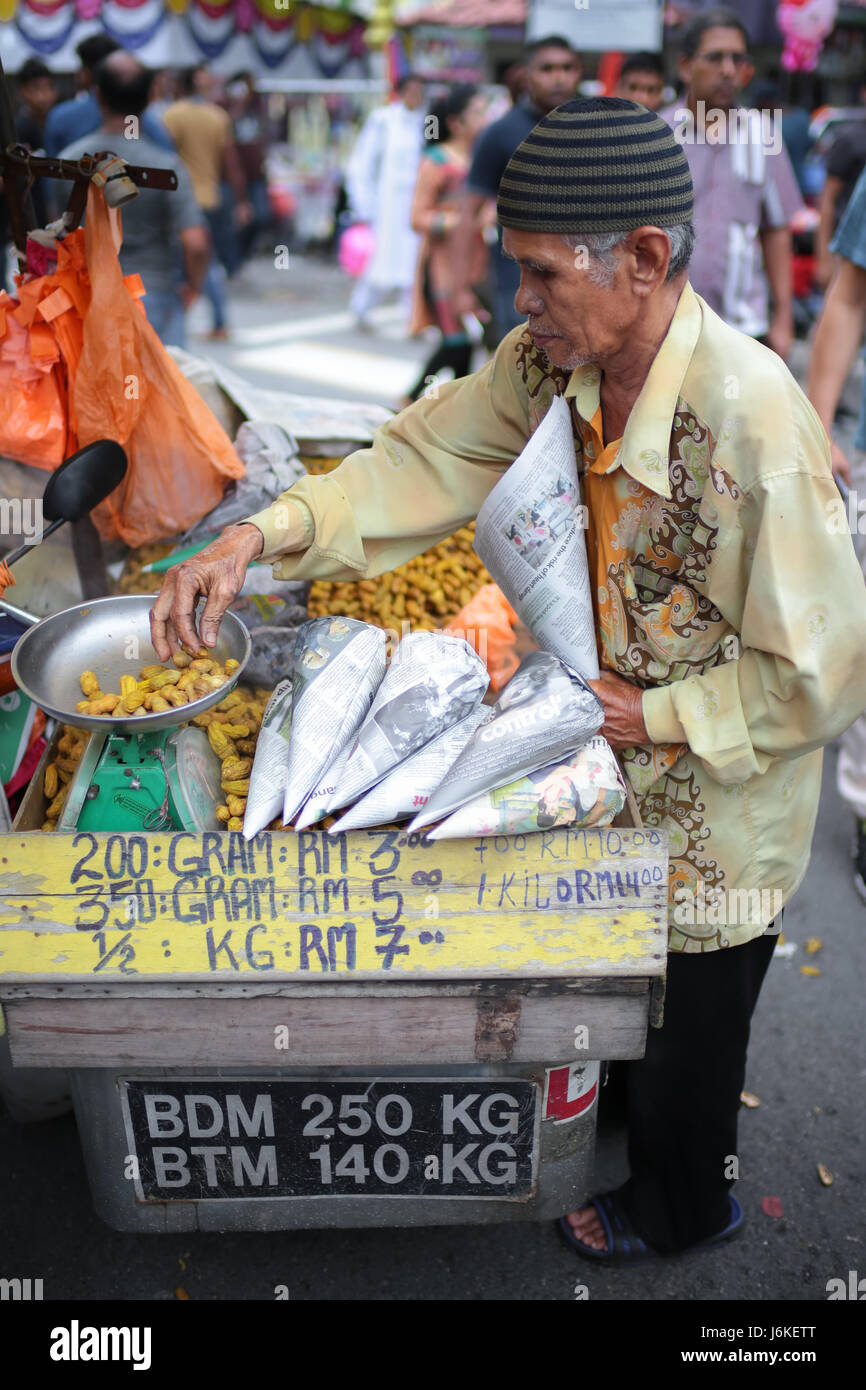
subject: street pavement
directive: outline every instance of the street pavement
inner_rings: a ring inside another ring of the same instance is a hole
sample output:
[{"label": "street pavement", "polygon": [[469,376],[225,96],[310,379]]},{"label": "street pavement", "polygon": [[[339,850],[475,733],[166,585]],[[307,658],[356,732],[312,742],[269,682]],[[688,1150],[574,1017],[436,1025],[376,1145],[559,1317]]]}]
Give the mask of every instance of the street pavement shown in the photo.
[{"label": "street pavement", "polygon": [[372,332],[358,332],[347,306],[352,283],[331,261],[292,255],[284,266],[284,257],[256,257],[233,283],[228,316],[229,340],[212,342],[206,336],[213,327],[212,307],[201,297],[188,315],[188,351],[213,357],[262,387],[305,393],[309,396],[373,402],[394,408],[411,387],[431,347],[429,340],[406,338],[406,315],[395,297],[371,312]]},{"label": "street pavement", "polygon": [[[823,793],[809,872],[785,914],[783,946],[777,948],[754,1019],[746,1083],[761,1105],[741,1111],[738,1192],[747,1221],[741,1237],[727,1246],[630,1269],[608,1269],[581,1261],[560,1242],[553,1224],[241,1234],[130,1235],[111,1231],[94,1215],[73,1117],[24,1128],[0,1114],[0,1275],[42,1278],[45,1299],[74,1300],[273,1300],[278,1285],[287,1288],[291,1300],[616,1301],[743,1301],[755,1304],[754,1320],[767,1300],[824,1301],[830,1279],[866,1274],[863,1133],[866,1056],[863,1039],[862,981],[866,976],[866,908],[852,885],[850,854],[853,820],[835,793],[836,748],[826,754]],[[346,283],[332,268],[309,262],[279,273],[258,262],[232,297],[232,339],[205,346],[193,335],[186,346],[220,358],[262,385],[395,404],[427,349],[400,338],[400,312],[381,311],[375,335],[355,334],[345,311]],[[626,1175],[625,1132],[603,1097],[594,1191],[614,1187]],[[194,311],[193,330],[209,326],[204,305]],[[818,1164],[831,1170],[832,1186],[821,1185]],[[804,947],[815,936],[821,949],[809,956]],[[338,376],[331,382],[324,366],[334,362]],[[804,964],[821,974],[802,974]]]}]

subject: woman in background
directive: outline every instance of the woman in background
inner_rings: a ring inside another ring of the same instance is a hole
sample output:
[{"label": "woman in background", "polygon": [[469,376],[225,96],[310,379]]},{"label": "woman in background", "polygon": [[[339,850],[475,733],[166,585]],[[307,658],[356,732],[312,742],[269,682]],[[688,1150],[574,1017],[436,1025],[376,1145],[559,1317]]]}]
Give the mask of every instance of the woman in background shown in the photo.
[{"label": "woman in background", "polygon": [[[403,404],[419,399],[439,371],[450,368],[456,378],[469,374],[473,343],[453,306],[453,234],[458,223],[460,196],[470,168],[473,144],[485,123],[486,101],[474,85],[460,84],[433,104],[424,129],[430,132],[429,146],[420,163],[411,214],[411,228],[423,236],[419,255],[410,332],[416,335],[432,325],[440,329],[442,340],[422,369],[419,379]],[[488,253],[483,237],[483,220],[476,229],[470,264],[473,286],[487,275]]]}]

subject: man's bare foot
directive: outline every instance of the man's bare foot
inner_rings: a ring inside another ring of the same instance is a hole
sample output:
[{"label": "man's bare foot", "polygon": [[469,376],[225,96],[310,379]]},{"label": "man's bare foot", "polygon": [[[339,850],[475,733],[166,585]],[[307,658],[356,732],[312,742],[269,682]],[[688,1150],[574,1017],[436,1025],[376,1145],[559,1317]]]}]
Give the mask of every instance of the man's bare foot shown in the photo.
[{"label": "man's bare foot", "polygon": [[581,1208],[575,1212],[568,1214],[566,1218],[578,1239],[591,1248],[601,1252],[608,1251],[608,1242],[604,1227],[596,1207],[590,1204]]}]

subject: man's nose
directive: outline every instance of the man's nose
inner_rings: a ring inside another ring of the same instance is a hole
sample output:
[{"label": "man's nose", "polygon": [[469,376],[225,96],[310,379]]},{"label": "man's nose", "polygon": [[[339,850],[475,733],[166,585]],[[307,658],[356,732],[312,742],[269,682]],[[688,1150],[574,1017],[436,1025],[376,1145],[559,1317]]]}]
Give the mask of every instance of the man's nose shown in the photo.
[{"label": "man's nose", "polygon": [[521,283],[515,294],[514,301],[515,310],[522,315],[538,317],[544,310],[544,303],[541,299],[526,288],[521,279]]}]

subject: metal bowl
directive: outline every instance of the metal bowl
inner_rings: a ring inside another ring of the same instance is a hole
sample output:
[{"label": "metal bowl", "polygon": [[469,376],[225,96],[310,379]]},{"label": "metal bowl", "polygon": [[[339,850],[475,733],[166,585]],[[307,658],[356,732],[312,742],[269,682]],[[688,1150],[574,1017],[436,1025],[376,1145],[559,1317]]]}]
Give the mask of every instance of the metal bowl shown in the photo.
[{"label": "metal bowl", "polygon": [[138,675],[142,667],[161,662],[151,643],[149,615],[156,598],[153,594],[103,598],[75,606],[40,621],[21,637],[11,655],[11,672],[16,684],[28,698],[50,715],[70,725],[107,732],[145,733],[185,723],[225,698],[239,680],[251,654],[251,641],[245,625],[229,611],[222,618],[217,644],[208,654],[220,664],[231,657],[240,664],[221,688],[178,708],[133,717],[91,716],[76,711],[76,704],[83,699],[79,678],[86,669],[95,672],[102,691],[120,693],[120,675]]}]

